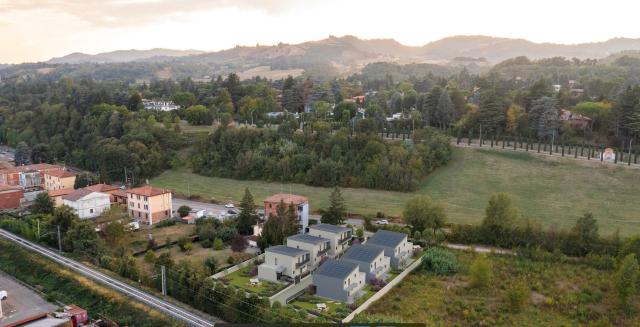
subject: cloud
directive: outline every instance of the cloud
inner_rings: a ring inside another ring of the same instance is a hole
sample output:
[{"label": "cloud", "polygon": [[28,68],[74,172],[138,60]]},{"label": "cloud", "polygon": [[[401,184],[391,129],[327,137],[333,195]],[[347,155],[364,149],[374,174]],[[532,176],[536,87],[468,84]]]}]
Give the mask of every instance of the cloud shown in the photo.
[{"label": "cloud", "polygon": [[46,11],[51,14],[70,15],[91,25],[103,27],[120,27],[142,25],[153,22],[169,19],[178,19],[183,16],[201,11],[229,8],[234,8],[246,10],[259,10],[271,15],[276,15],[290,9],[294,3],[294,0],[0,0],[0,19],[4,15],[14,12],[25,12]]}]

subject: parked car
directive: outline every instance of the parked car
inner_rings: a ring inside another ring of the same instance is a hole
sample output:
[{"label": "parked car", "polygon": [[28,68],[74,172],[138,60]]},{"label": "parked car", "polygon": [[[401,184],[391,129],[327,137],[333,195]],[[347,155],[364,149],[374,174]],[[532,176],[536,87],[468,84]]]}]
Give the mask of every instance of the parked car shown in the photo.
[{"label": "parked car", "polygon": [[7,291],[3,290],[1,290],[0,293],[0,300],[4,300],[7,299],[8,295]]},{"label": "parked car", "polygon": [[230,203],[226,204],[225,203],[225,208],[235,208],[234,204]]},{"label": "parked car", "polygon": [[376,224],[381,225],[387,225],[390,223],[385,219],[380,219],[382,220],[378,220],[377,219]]},{"label": "parked car", "polygon": [[238,214],[238,212],[234,210],[231,210],[231,209],[227,211],[229,214],[234,215]]}]

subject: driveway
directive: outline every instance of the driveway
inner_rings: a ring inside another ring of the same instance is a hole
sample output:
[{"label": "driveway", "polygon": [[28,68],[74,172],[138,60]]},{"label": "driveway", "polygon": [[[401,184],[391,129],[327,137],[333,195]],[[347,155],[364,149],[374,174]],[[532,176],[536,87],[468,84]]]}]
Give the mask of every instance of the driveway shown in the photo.
[{"label": "driveway", "polygon": [[21,284],[12,277],[0,271],[0,290],[6,290],[8,294],[8,298],[2,302],[2,306],[4,317],[0,319],[0,326],[4,326],[23,319],[39,314],[53,312],[59,307],[46,301],[37,293],[29,288]]}]

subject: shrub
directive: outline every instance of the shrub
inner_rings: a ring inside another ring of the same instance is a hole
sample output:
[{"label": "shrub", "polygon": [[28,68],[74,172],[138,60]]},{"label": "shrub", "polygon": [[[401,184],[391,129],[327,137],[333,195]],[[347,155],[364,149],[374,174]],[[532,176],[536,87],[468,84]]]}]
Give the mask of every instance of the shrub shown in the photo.
[{"label": "shrub", "polygon": [[515,283],[506,290],[505,296],[505,300],[508,309],[512,312],[519,312],[523,310],[530,301],[531,292],[527,285],[522,281],[520,281]]},{"label": "shrub", "polygon": [[479,254],[471,265],[469,269],[470,274],[471,278],[471,286],[474,287],[483,288],[488,286],[491,280],[492,276],[492,264],[487,258],[485,254]]},{"label": "shrub", "polygon": [[224,245],[221,239],[217,238],[216,238],[213,243],[213,246],[214,250],[222,250],[224,247]]},{"label": "shrub", "polygon": [[150,250],[155,249],[157,245],[155,239],[151,238],[153,239],[149,239],[147,243],[147,248],[145,249]]},{"label": "shrub", "polygon": [[166,227],[173,226],[176,224],[176,220],[170,219],[166,219],[168,220],[165,220],[153,225],[155,229],[156,228],[162,228]]},{"label": "shrub", "polygon": [[192,242],[187,242],[182,248],[181,246],[181,250],[184,252],[188,252],[187,253],[191,251],[193,247],[193,246]]},{"label": "shrub", "polygon": [[235,262],[235,258],[234,260],[233,256],[229,256],[227,260],[228,265],[229,264],[234,264]]},{"label": "shrub", "polygon": [[237,252],[242,252],[247,248],[248,244],[248,242],[246,238],[241,235],[238,234],[232,239],[230,244],[232,251]]},{"label": "shrub", "polygon": [[422,268],[428,271],[430,271],[438,275],[452,275],[458,272],[458,265],[456,256],[451,252],[442,248],[435,247],[427,250],[425,254],[422,258]]},{"label": "shrub", "polygon": [[189,206],[183,205],[179,207],[178,210],[177,210],[180,217],[186,217],[191,212],[191,208]]},{"label": "shrub", "polygon": [[200,242],[200,243],[203,248],[211,248],[213,245],[212,241],[208,239],[206,239]]},{"label": "shrub", "polygon": [[609,255],[601,255],[590,253],[584,258],[584,263],[593,268],[601,270],[610,270],[615,268],[616,262],[615,258]]},{"label": "shrub", "polygon": [[155,262],[156,258],[155,252],[151,250],[150,250],[146,252],[144,256],[144,260],[145,262],[153,264]]},{"label": "shrub", "polygon": [[205,259],[204,264],[207,268],[208,269],[210,274],[215,274],[215,273],[217,269],[217,262],[215,257],[207,257],[209,258]]}]

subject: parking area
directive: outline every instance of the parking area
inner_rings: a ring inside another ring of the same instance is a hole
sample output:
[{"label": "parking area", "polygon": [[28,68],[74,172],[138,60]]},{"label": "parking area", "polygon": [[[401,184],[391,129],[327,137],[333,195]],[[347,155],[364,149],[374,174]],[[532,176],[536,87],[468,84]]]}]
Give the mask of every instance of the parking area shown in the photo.
[{"label": "parking area", "polygon": [[37,293],[29,288],[22,285],[12,277],[0,272],[0,290],[5,290],[8,294],[8,298],[2,301],[2,308],[4,317],[0,319],[0,326],[4,326],[41,313],[46,313],[54,311],[59,307],[46,301]]}]

